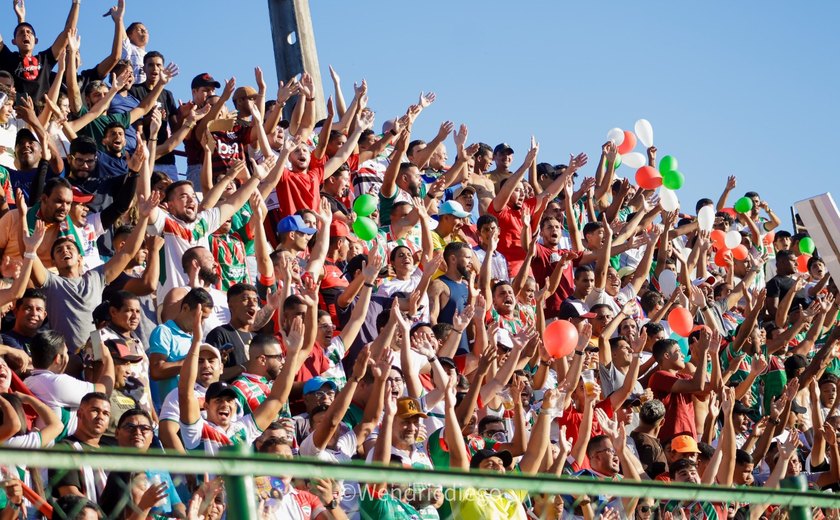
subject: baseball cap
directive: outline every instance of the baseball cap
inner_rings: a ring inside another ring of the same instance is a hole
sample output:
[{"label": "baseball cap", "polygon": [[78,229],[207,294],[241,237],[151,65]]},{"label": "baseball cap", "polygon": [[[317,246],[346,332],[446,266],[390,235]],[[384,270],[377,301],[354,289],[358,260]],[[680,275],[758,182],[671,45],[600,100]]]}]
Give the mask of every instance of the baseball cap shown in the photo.
[{"label": "baseball cap", "polygon": [[258,93],[253,87],[247,86],[243,86],[236,89],[232,97],[233,101],[239,99],[243,97],[250,97],[258,95]]},{"label": "baseball cap", "polygon": [[405,397],[397,399],[397,407],[396,416],[402,419],[406,419],[417,416],[424,418],[428,418],[428,415],[422,411],[419,400],[411,397]]},{"label": "baseball cap", "polygon": [[498,153],[513,154],[515,153],[511,146],[509,144],[505,143],[500,143],[495,147],[493,151],[494,155]]},{"label": "baseball cap", "polygon": [[671,440],[671,450],[681,453],[700,453],[696,440],[689,435],[678,435]]},{"label": "baseball cap", "polygon": [[39,141],[33,132],[26,128],[18,130],[15,141],[15,145],[19,144],[23,141],[30,141],[39,142]]},{"label": "baseball cap", "polygon": [[506,450],[498,451],[486,448],[477,451],[472,457],[470,463],[470,469],[476,469],[480,467],[480,463],[485,460],[492,457],[497,457],[501,459],[505,467],[509,467],[512,463],[513,459],[512,454]]},{"label": "baseball cap", "polygon": [[226,397],[237,398],[237,394],[231,385],[222,381],[218,381],[211,384],[207,389],[205,396],[205,402],[220,397]]},{"label": "baseball cap", "polygon": [[201,73],[193,78],[191,82],[191,89],[196,89],[202,87],[209,87],[220,88],[221,84],[217,81],[208,73]]},{"label": "baseball cap", "polygon": [[94,199],[94,195],[87,193],[80,188],[75,185],[72,189],[73,196],[72,201],[76,203],[86,204],[90,202]]},{"label": "baseball cap", "polygon": [[462,196],[463,194],[468,193],[472,193],[473,195],[477,193],[476,189],[473,186],[469,185],[462,185],[462,187],[455,192],[453,199],[456,199]]},{"label": "baseball cap", "polygon": [[464,210],[462,205],[458,202],[453,200],[450,200],[443,203],[439,206],[438,213],[439,216],[447,215],[451,215],[460,218],[464,218],[469,217],[470,214]]},{"label": "baseball cap", "polygon": [[591,319],[596,317],[597,314],[587,311],[582,303],[567,300],[562,303],[557,315],[561,319],[580,318]]},{"label": "baseball cap", "polygon": [[337,392],[338,388],[336,384],[332,381],[326,378],[322,377],[315,377],[310,379],[304,384],[303,391],[303,395],[306,395],[315,392],[319,390],[324,386],[329,386],[333,391]]},{"label": "baseball cap", "polygon": [[330,237],[335,238],[340,237],[344,237],[354,242],[358,241],[358,238],[350,232],[350,228],[348,227],[346,223],[340,220],[333,220],[330,225]]},{"label": "baseball cap", "polygon": [[115,361],[123,361],[131,363],[141,362],[143,358],[140,355],[132,354],[125,341],[120,339],[109,339],[104,342],[108,348],[112,356]]},{"label": "baseball cap", "polygon": [[202,343],[199,348],[199,351],[206,351],[210,352],[217,358],[221,361],[222,359],[220,351],[215,347],[211,345],[206,343]]},{"label": "baseball cap", "polygon": [[277,227],[277,234],[292,232],[292,231],[304,233],[310,235],[316,233],[317,229],[307,226],[300,215],[292,215],[284,218],[280,221]]},{"label": "baseball cap", "polygon": [[557,171],[555,167],[548,163],[539,163],[537,166],[537,174],[538,178],[541,176],[545,176],[553,179],[557,176]]}]

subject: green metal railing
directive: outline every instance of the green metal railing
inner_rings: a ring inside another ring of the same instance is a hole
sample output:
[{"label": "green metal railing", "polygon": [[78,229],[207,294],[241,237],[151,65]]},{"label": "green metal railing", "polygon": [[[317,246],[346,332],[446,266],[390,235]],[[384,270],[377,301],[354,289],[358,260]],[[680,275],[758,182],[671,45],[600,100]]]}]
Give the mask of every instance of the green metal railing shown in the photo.
[{"label": "green metal railing", "polygon": [[181,474],[209,474],[239,477],[270,475],[288,475],[300,478],[330,478],[339,480],[409,484],[420,482],[448,487],[471,487],[491,489],[514,489],[537,493],[572,495],[602,495],[622,497],[650,497],[662,500],[756,503],[790,506],[827,507],[840,508],[840,496],[810,491],[745,487],[730,488],[650,481],[634,482],[585,479],[539,475],[532,476],[444,470],[433,471],[358,463],[336,464],[307,458],[279,459],[268,456],[226,452],[213,457],[155,452],[139,453],[116,449],[105,449],[95,452],[77,452],[52,449],[31,450],[0,448],[0,464],[59,469],[74,469],[87,466],[109,470],[130,471],[163,470]]}]

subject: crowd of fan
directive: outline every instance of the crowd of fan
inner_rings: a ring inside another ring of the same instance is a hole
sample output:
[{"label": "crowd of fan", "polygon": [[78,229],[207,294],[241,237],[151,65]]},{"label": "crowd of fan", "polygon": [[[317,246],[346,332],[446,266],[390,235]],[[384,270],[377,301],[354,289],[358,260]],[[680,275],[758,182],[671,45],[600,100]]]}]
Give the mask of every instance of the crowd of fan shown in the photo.
[{"label": "crowd of fan", "polygon": [[[781,221],[755,191],[747,214],[724,211],[737,180],[730,176],[719,200],[701,199],[693,210],[715,206],[715,230],[739,231],[746,259],[715,255],[715,244],[690,213],[663,210],[655,195],[616,175],[616,144],[605,142],[592,177],[582,177],[587,155],[571,155],[566,165],[539,163],[536,142],[519,161],[510,145],[469,144],[467,127],[444,122],[428,142],[412,133],[414,122],[436,97],[430,92],[376,130],[364,80],[346,104],[336,72],[326,118],[317,122],[313,80],[307,75],[281,83],[272,102],[258,67],[253,88],[200,73],[191,82],[191,101],[178,105],[166,85],[179,69],[167,63],[142,22],[124,27],[124,2],[108,11],[115,28],[111,53],[91,69],[82,68],[77,20],[81,1],[73,0],[65,28],[51,46],[41,49],[22,0],[13,1],[19,23],[0,45],[0,236],[3,318],[0,351],[0,441],[6,447],[94,451],[102,447],[215,454],[223,446],[247,444],[260,454],[520,474],[549,474],[608,480],[652,480],[774,488],[786,477],[803,474],[813,489],[837,489],[840,479],[838,376],[840,372],[837,289],[818,254],[797,268],[803,236],[780,230]],[[780,518],[784,510],[755,504],[661,501],[640,497],[527,495],[524,491],[323,480],[271,475],[255,478],[261,519]],[[38,518],[52,510],[54,518],[222,518],[228,505],[219,479],[157,471],[108,473],[90,466],[67,472],[1,465],[0,518]],[[567,357],[552,358],[542,332],[553,320],[567,320],[578,328],[578,343]],[[677,306],[690,310],[695,326],[685,338],[671,330],[666,317]],[[356,213],[362,197],[375,201],[372,231]],[[187,167],[178,172],[174,152],[183,145]],[[659,283],[666,271],[677,274],[677,289]],[[646,160],[656,167],[656,148],[649,147]],[[446,154],[449,135],[454,139],[454,161]]]}]

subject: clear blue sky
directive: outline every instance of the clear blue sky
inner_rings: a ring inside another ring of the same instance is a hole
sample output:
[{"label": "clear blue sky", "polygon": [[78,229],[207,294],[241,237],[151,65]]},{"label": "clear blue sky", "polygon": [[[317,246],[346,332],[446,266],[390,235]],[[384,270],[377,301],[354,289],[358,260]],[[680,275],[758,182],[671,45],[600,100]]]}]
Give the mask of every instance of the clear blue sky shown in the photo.
[{"label": "clear blue sky", "polygon": [[[349,102],[353,81],[367,78],[378,123],[403,112],[421,90],[434,90],[439,100],[419,119],[414,135],[429,140],[444,119],[470,125],[470,141],[508,142],[516,149],[515,165],[523,158],[531,133],[541,142],[540,161],[565,162],[569,153],[586,152],[592,160],[583,173],[590,176],[608,129],[615,126],[630,129],[639,117],[651,120],[659,153],[676,155],[687,181],[679,194],[684,210],[691,212],[699,196],[718,197],[728,174],[738,175],[737,194],[756,189],[783,218],[784,227],[789,229],[789,207],[794,201],[833,189],[837,184],[835,153],[840,115],[837,57],[840,53],[835,21],[840,17],[840,3],[734,2],[574,2],[426,1],[422,2],[310,0],[325,91],[331,93],[327,64],[332,64],[341,75]],[[157,49],[180,66],[181,75],[170,85],[177,98],[189,99],[189,78],[207,70],[219,80],[234,75],[240,84],[253,83],[253,66],[262,65],[270,84],[276,83],[267,2],[260,0],[205,0],[128,0],[127,22],[143,21],[152,33],[148,50]],[[84,0],[79,24],[84,60],[89,67],[108,52],[113,24],[100,16],[112,2]],[[46,46],[64,23],[68,0],[27,0],[29,17]],[[9,39],[14,20],[11,7],[4,4],[2,34]]]}]

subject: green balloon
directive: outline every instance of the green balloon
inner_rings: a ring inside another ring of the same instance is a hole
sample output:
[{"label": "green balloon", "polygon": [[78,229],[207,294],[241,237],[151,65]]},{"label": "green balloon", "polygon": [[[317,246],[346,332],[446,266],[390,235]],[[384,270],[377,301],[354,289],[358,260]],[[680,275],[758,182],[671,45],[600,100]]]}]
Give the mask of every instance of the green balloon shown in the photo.
[{"label": "green balloon", "polygon": [[749,212],[753,209],[753,202],[751,198],[747,197],[742,197],[735,202],[734,207],[735,211],[739,213],[745,214]]},{"label": "green balloon", "polygon": [[614,169],[615,170],[616,170],[621,166],[622,162],[621,155],[617,153],[616,154],[615,162]]},{"label": "green balloon", "polygon": [[360,217],[367,217],[377,209],[377,200],[372,194],[363,194],[356,198],[353,204],[353,211]]},{"label": "green balloon", "polygon": [[813,239],[810,237],[803,237],[799,242],[799,249],[801,253],[809,255],[813,254],[815,250],[815,245]]},{"label": "green balloon", "polygon": [[684,182],[684,175],[680,172],[676,170],[671,170],[663,173],[663,185],[667,188],[671,190],[678,190],[683,186]]},{"label": "green balloon", "polygon": [[676,158],[670,155],[666,155],[660,160],[659,167],[659,172],[664,175],[666,172],[671,171],[677,170],[678,164]]},{"label": "green balloon", "polygon": [[365,241],[373,239],[377,233],[377,226],[369,217],[358,217],[353,223],[353,230],[357,237]]}]

